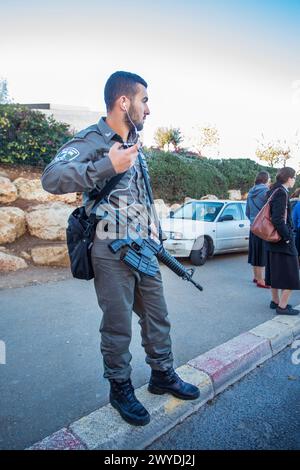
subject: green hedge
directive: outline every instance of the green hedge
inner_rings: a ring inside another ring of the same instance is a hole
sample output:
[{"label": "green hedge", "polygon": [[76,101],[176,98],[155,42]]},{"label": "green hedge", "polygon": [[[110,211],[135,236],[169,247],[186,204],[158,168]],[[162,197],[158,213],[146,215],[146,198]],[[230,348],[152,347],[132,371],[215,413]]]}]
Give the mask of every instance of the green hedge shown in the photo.
[{"label": "green hedge", "polygon": [[214,194],[220,197],[226,193],[227,187],[226,179],[219,170],[211,165],[208,160],[197,159],[174,153],[160,151],[146,150],[145,152],[147,159],[155,197],[164,199],[170,203],[183,201],[186,196],[194,198],[199,198],[206,194]]},{"label": "green hedge", "polygon": [[[170,203],[177,202],[183,202],[184,198],[187,196],[197,199],[207,194],[213,194],[221,198],[229,198],[228,190],[233,189],[241,190],[242,195],[247,193],[254,184],[255,178],[259,171],[264,170],[269,172],[273,182],[275,179],[277,169],[257,164],[257,163],[250,159],[209,159],[193,157],[189,155],[179,154],[168,152],[164,152],[154,149],[149,149],[145,151],[148,163],[155,197],[163,199]],[[300,175],[298,174],[295,187],[300,187]]]},{"label": "green hedge", "polygon": [[[275,179],[278,169],[258,164],[250,159],[241,158],[239,159],[233,159],[209,160],[209,163],[219,170],[226,179],[227,185],[227,189],[240,189],[242,194],[247,193],[254,183],[257,173],[263,170],[269,172],[272,182],[275,182]],[[300,174],[297,174],[294,190],[298,187],[300,187]],[[223,196],[228,198],[228,192]]]},{"label": "green hedge", "polygon": [[7,104],[0,104],[0,162],[6,163],[17,164],[23,163],[36,166],[45,166],[55,156],[57,149],[73,136],[68,124],[58,122],[52,117],[46,117],[42,112],[31,110],[24,106]]},{"label": "green hedge", "polygon": [[256,176],[259,171],[265,170],[269,172],[273,181],[277,172],[276,169],[264,166],[258,164],[254,161],[249,159],[241,159],[229,159],[209,160],[210,164],[216,168],[225,176],[227,183],[228,189],[240,189],[242,193],[248,192],[249,188],[253,186]]}]

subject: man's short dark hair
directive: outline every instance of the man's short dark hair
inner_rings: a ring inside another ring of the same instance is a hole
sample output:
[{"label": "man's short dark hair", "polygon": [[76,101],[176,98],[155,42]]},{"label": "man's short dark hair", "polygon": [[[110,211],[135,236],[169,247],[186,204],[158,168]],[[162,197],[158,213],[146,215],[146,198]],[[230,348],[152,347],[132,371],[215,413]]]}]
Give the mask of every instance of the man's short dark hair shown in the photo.
[{"label": "man's short dark hair", "polygon": [[117,71],[110,76],[107,81],[104,90],[104,98],[107,110],[108,111],[112,110],[116,100],[121,96],[124,95],[131,98],[135,95],[137,91],[136,89],[138,83],[142,85],[147,89],[147,84],[145,80],[141,77],[139,75],[128,72],[122,71]]}]

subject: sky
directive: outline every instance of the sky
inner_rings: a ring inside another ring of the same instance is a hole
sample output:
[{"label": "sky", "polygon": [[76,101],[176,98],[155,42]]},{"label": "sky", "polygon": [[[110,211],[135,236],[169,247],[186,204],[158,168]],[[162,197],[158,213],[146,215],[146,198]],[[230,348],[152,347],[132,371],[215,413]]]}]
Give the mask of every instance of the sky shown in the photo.
[{"label": "sky", "polygon": [[226,158],[255,158],[257,143],[263,133],[266,140],[286,140],[293,148],[293,159],[288,162],[297,169],[300,161],[300,151],[293,147],[297,131],[300,139],[300,1],[286,0],[213,0],[209,1],[179,0],[153,0],[146,2],[131,0],[109,2],[101,0],[53,0],[47,3],[34,0],[0,0],[0,77],[7,79],[10,95],[15,102],[48,102],[57,104],[86,106],[102,115],[104,110],[103,89],[108,76],[116,70],[127,70],[141,75],[148,83],[149,105],[151,113],[145,124],[144,143],[151,146],[155,129],[160,126],[180,127],[188,145],[197,126],[212,125],[217,127],[220,137],[219,156]]}]

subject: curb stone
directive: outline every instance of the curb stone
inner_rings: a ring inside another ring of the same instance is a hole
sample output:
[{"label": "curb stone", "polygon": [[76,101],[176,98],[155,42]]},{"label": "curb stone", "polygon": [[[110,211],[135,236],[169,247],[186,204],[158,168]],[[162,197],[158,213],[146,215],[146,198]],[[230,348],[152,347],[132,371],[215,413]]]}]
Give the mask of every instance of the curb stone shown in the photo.
[{"label": "curb stone", "polygon": [[266,360],[272,357],[272,351],[269,343],[266,339],[258,337],[248,332],[242,334],[223,344],[214,348],[207,352],[188,362],[188,364],[208,374],[211,378],[213,382],[215,395],[221,392]]},{"label": "curb stone", "polygon": [[[122,420],[117,411],[109,404],[72,423],[69,427],[65,427],[31,446],[27,450],[82,450],[86,449],[121,450],[135,450],[144,449],[160,436],[164,434],[187,417],[198,410],[206,403],[262,363],[273,356],[293,342],[296,336],[300,334],[300,318],[280,315],[262,324],[191,360],[176,370],[183,379],[200,387],[200,399],[189,401],[183,401],[169,395],[154,395],[148,392],[147,384],[135,390],[138,399],[145,405],[151,416],[151,421],[147,426],[139,427],[132,426]],[[300,304],[296,308],[300,309]]]},{"label": "curb stone", "polygon": [[46,438],[30,447],[30,450],[47,450],[51,449],[60,450],[85,450],[86,448],[80,440],[76,438],[77,437],[66,428],[62,428],[62,429],[47,437]]},{"label": "curb stone", "polygon": [[261,338],[263,338],[269,341],[272,351],[273,355],[279,352],[283,349],[289,344],[293,343],[293,332],[291,328],[287,325],[283,323],[270,320],[256,327],[249,331],[253,334]]},{"label": "curb stone", "polygon": [[110,405],[104,407],[74,423],[70,427],[71,431],[84,442],[88,449],[131,449],[135,450],[142,449],[153,442],[153,437],[165,433],[174,426],[174,422],[178,423],[197,410],[209,400],[213,398],[213,388],[210,378],[204,373],[199,371],[189,366],[185,365],[176,370],[184,380],[188,380],[195,385],[199,386],[201,392],[199,400],[187,401],[180,400],[168,395],[154,396],[148,392],[146,384],[135,391],[137,396],[148,410],[151,415],[151,421],[147,426],[139,427],[129,425],[121,419],[118,412]]},{"label": "curb stone", "polygon": [[[297,316],[293,317],[283,316],[278,315],[271,321],[282,323],[290,327],[291,328],[293,333],[294,339],[298,336],[300,335],[300,318]],[[300,309],[300,304],[296,307],[299,311]]]}]

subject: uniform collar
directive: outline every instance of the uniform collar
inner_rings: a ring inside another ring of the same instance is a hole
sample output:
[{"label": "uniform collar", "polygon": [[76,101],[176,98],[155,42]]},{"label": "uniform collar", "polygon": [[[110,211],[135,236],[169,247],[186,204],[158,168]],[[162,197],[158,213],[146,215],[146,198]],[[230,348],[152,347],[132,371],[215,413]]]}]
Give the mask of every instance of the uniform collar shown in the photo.
[{"label": "uniform collar", "polygon": [[[101,117],[97,124],[100,131],[106,143],[108,143],[112,140],[115,140],[121,142],[119,143],[123,143],[123,140],[120,135],[115,132],[106,122],[106,118],[105,117]],[[132,136],[132,131],[130,131],[128,138],[129,142],[131,140]]]},{"label": "uniform collar", "polygon": [[101,117],[98,123],[98,127],[106,143],[108,143],[116,136],[118,136],[118,140],[121,139],[121,141],[122,141],[121,137],[112,129],[108,125],[106,122],[106,118],[105,117]]}]

